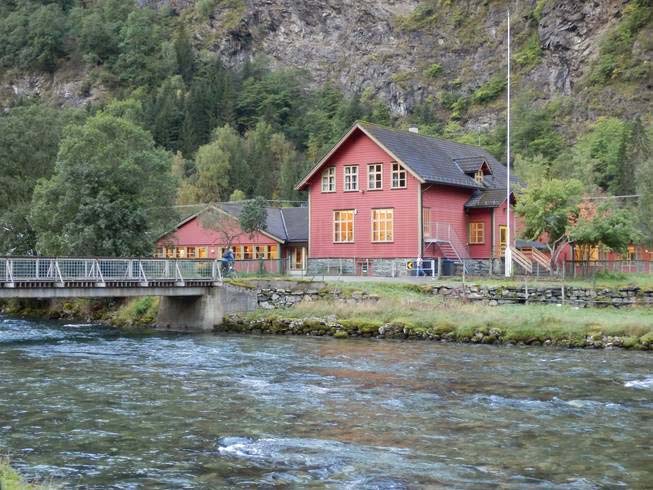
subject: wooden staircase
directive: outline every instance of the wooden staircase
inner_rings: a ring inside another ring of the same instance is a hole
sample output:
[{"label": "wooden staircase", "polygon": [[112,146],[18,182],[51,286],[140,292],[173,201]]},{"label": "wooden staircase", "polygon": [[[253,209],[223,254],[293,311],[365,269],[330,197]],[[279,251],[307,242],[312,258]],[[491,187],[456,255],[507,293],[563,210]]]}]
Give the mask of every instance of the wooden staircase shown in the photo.
[{"label": "wooden staircase", "polygon": [[537,265],[551,274],[551,270],[549,258],[545,254],[534,248],[530,248],[523,251],[511,246],[512,258],[514,263],[518,265],[528,273],[532,275],[534,265]]}]

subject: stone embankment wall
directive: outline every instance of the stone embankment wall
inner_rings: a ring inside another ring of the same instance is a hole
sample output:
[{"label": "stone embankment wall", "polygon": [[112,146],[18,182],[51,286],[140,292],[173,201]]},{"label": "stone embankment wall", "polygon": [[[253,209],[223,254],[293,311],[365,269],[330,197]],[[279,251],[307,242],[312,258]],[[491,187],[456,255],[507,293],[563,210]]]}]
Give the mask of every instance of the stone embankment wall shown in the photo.
[{"label": "stone embankment wall", "polygon": [[[426,294],[431,294],[462,301],[479,302],[493,306],[505,304],[564,304],[581,307],[604,307],[653,306],[653,290],[643,290],[639,288],[601,289],[554,286],[530,288],[532,287],[481,286],[477,285],[453,286],[424,284],[416,286]],[[257,283],[258,306],[265,309],[287,308],[303,301],[314,301],[322,299],[340,301],[354,304],[364,302],[374,302],[379,300],[378,296],[361,291],[356,291],[345,295],[340,288],[321,282],[266,281]]]}]

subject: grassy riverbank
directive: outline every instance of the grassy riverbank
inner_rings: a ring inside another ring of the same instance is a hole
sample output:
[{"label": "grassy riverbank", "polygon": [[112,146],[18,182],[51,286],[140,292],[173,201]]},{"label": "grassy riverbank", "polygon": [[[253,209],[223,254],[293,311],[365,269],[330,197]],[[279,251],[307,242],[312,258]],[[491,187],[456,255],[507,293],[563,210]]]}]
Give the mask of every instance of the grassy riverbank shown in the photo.
[{"label": "grassy riverbank", "polygon": [[594,309],[552,305],[513,305],[489,306],[479,303],[472,304],[431,295],[417,284],[371,283],[342,284],[341,289],[345,296],[362,292],[373,295],[374,301],[359,303],[326,299],[301,303],[292,308],[280,310],[261,310],[235,319],[229,328],[234,329],[240,323],[242,328],[288,334],[288,325],[293,321],[301,320],[305,325],[300,327],[298,333],[313,333],[345,337],[354,335],[408,338],[426,338],[464,342],[550,344],[578,347],[594,346],[603,348],[608,344],[630,348],[647,349],[653,346],[653,310],[645,308],[616,309],[612,308]]},{"label": "grassy riverbank", "polygon": [[98,322],[121,328],[134,329],[140,329],[152,326],[155,322],[159,306],[159,299],[155,297],[140,297],[126,300],[102,299],[69,299],[48,301],[32,300],[10,300],[0,304],[0,311],[8,315],[59,320]]},{"label": "grassy riverbank", "polygon": [[58,487],[50,485],[45,485],[28,483],[19,473],[10,466],[8,459],[4,458],[0,458],[0,490],[52,490]]}]

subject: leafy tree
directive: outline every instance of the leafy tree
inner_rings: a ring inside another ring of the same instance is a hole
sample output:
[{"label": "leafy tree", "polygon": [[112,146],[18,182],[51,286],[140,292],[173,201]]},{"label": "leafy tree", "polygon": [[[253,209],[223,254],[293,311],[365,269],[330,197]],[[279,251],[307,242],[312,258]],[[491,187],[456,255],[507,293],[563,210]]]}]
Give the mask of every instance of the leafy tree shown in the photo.
[{"label": "leafy tree", "polygon": [[642,232],[644,236],[649,242],[653,242],[653,158],[650,157],[639,165],[637,176],[637,190],[639,194],[638,207],[638,221]]},{"label": "leafy tree", "polygon": [[614,251],[621,253],[626,252],[628,245],[640,240],[642,236],[637,226],[637,218],[631,209],[619,209],[609,205],[603,205],[588,213],[582,213],[571,227],[569,233],[570,241],[586,249],[590,246],[602,245]]},{"label": "leafy tree", "polygon": [[4,114],[0,114],[0,254],[30,255],[36,252],[36,237],[28,220],[29,209],[35,185],[39,178],[48,178],[52,174],[63,129],[68,124],[81,121],[83,117],[81,111],[70,109],[64,110],[35,104],[15,108]]},{"label": "leafy tree", "polygon": [[262,196],[258,196],[254,199],[246,202],[244,205],[239,218],[240,228],[252,237],[256,232],[267,229],[267,216],[266,201]]},{"label": "leafy tree", "polygon": [[234,202],[242,201],[246,199],[246,196],[244,192],[238,189],[235,189],[231,194],[229,198],[229,201]]},{"label": "leafy tree", "polygon": [[85,121],[84,125],[66,127],[58,154],[54,175],[39,182],[34,193],[30,222],[38,235],[38,251],[44,254],[67,255],[95,255],[118,256],[148,254],[151,250],[156,234],[172,217],[169,210],[174,198],[174,181],[170,171],[170,157],[162,150],[156,149],[150,134],[130,121],[101,113]]},{"label": "leafy tree", "polygon": [[180,133],[184,116],[184,99],[185,87],[182,79],[178,75],[169,78],[164,81],[156,92],[154,99],[150,102],[148,110],[149,127],[150,127],[156,144],[165,148],[171,151],[177,151],[180,147]]},{"label": "leafy tree", "polygon": [[626,158],[626,153],[631,134],[629,125],[620,119],[614,118],[599,118],[590,128],[588,132],[581,136],[574,147],[572,154],[572,166],[577,169],[583,175],[589,175],[595,185],[602,189],[615,194],[620,193],[630,185],[622,179],[621,168]]},{"label": "leafy tree", "polygon": [[157,12],[149,8],[141,8],[131,12],[120,31],[120,54],[113,69],[120,79],[128,84],[136,86],[153,86],[155,81],[163,79],[171,73],[167,64],[168,60],[164,59],[164,47],[166,43]]},{"label": "leafy tree", "polygon": [[54,3],[40,5],[29,2],[25,2],[0,21],[0,64],[4,66],[16,66],[26,69],[42,70],[51,72],[55,69],[58,59],[64,55],[64,39],[67,31],[66,26],[66,17],[60,6]]},{"label": "leafy tree", "polygon": [[526,93],[516,100],[513,114],[513,122],[511,143],[515,154],[519,154],[525,157],[532,157],[539,154],[547,161],[551,162],[558,156],[563,146],[563,140],[554,127],[551,111],[545,107],[541,108],[533,107],[531,94]]},{"label": "leafy tree", "polygon": [[535,240],[541,239],[545,240],[551,256],[551,266],[556,267],[560,253],[570,241],[570,224],[578,217],[583,185],[579,180],[568,180],[552,179],[540,181],[529,186],[520,193],[515,210],[524,220],[525,228],[523,233],[528,239]]},{"label": "leafy tree", "polygon": [[235,149],[241,145],[239,137],[231,127],[226,126],[216,130],[213,141],[199,148],[195,157],[196,174],[192,184],[195,189],[195,196],[201,202],[217,202],[229,196],[230,182],[230,177]]}]

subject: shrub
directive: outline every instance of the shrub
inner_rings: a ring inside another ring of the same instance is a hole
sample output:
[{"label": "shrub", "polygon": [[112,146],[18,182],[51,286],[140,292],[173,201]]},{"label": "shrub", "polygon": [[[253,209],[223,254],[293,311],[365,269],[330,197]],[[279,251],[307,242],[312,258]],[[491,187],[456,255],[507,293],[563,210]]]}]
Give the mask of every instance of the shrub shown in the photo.
[{"label": "shrub", "polygon": [[439,63],[434,63],[428,67],[425,71],[424,74],[428,77],[433,79],[438,77],[441,73],[442,71],[442,67]]},{"label": "shrub", "polygon": [[475,91],[472,97],[475,103],[483,104],[491,101],[497,98],[503,91],[506,86],[507,82],[503,75],[499,75],[492,78]]}]

